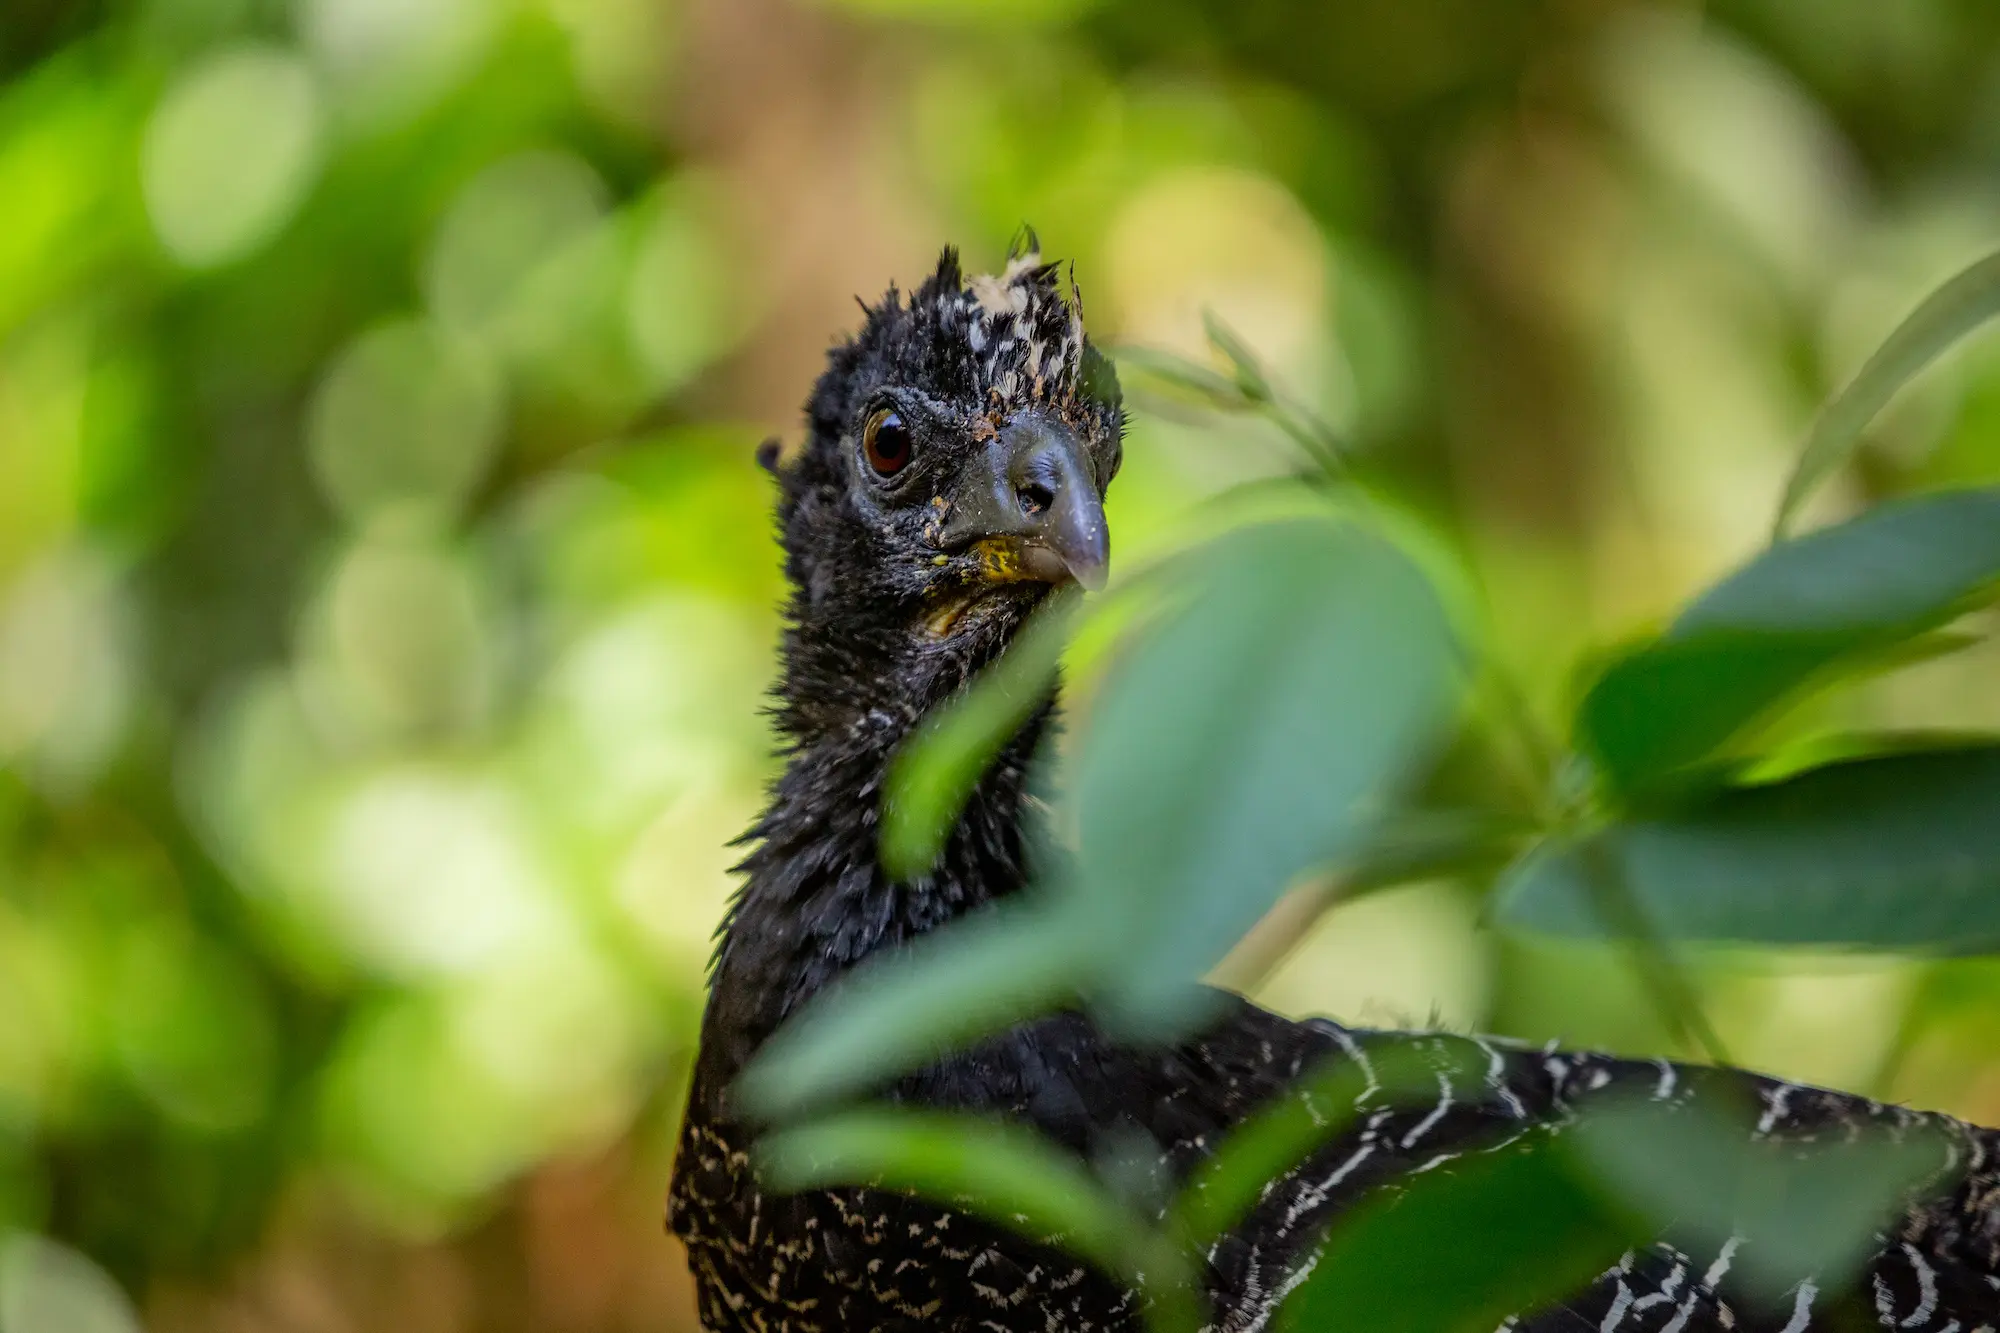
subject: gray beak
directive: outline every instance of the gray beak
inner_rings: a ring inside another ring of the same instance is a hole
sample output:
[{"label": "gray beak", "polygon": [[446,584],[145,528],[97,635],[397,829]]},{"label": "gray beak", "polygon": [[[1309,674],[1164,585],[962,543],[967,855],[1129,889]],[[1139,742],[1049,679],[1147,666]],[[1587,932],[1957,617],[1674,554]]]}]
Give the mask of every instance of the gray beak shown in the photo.
[{"label": "gray beak", "polygon": [[948,551],[977,546],[993,576],[1060,582],[1070,579],[1093,591],[1103,588],[1108,575],[1108,530],[1092,464],[1084,444],[1064,423],[1030,412],[1008,423],[973,456],[962,471],[940,542]]}]

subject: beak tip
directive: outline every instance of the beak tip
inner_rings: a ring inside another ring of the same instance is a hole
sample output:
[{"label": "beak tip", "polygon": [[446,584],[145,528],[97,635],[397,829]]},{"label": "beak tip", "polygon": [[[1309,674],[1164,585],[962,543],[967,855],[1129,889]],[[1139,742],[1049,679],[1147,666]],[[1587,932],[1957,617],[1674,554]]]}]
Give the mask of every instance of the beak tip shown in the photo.
[{"label": "beak tip", "polygon": [[1071,516],[1069,531],[1055,545],[1070,576],[1088,592],[1099,592],[1107,585],[1109,569],[1109,546],[1108,533],[1100,505],[1093,503],[1078,507],[1082,511]]}]

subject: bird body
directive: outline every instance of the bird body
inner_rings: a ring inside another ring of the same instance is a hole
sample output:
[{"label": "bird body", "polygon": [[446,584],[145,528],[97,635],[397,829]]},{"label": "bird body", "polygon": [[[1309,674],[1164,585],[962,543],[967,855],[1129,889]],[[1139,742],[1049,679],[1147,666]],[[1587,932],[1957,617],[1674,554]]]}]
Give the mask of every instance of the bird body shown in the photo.
[{"label": "bird body", "polygon": [[[1324,1022],[1293,1023],[1239,1001],[1224,1020],[1168,1051],[1120,1049],[1078,1014],[1042,1020],[938,1065],[899,1087],[897,1096],[926,1105],[980,1111],[1029,1124],[1089,1160],[1134,1139],[1158,1146],[1157,1170],[1178,1186],[1244,1116],[1289,1094],[1302,1075],[1335,1058],[1365,1063],[1386,1048],[1423,1047],[1442,1071],[1481,1070],[1476,1080],[1446,1077],[1436,1098],[1366,1107],[1353,1128],[1294,1169],[1203,1260],[1211,1333],[1258,1333],[1306,1276],[1328,1223],[1376,1192],[1531,1135],[1559,1132],[1591,1099],[1633,1094],[1683,1105],[1718,1080],[1742,1085],[1782,1137],[1871,1126],[1894,1135],[1920,1126],[1945,1132],[1964,1174],[1955,1189],[1906,1212],[1857,1283],[1823,1289],[1807,1273],[1777,1302],[1735,1289],[1730,1280],[1744,1236],[1700,1249],[1668,1240],[1634,1253],[1558,1307],[1511,1320],[1508,1333],[1816,1333],[1881,1328],[1923,1333],[1990,1333],[2000,1325],[1993,1218],[2000,1178],[2000,1139],[1991,1133],[1852,1096],[1724,1071],[1520,1047],[1471,1037],[1352,1031]],[[756,1188],[745,1137],[710,1120],[689,1126],[681,1144],[690,1175],[676,1193],[675,1224],[690,1245],[710,1329],[1137,1330],[1141,1324],[1138,1297],[1074,1258],[927,1199],[856,1189],[771,1197]]]},{"label": "bird body", "polygon": [[[669,1225],[687,1243],[705,1328],[792,1333],[856,1329],[1125,1330],[1140,1327],[1146,1296],[1065,1252],[931,1200],[866,1188],[776,1194],[760,1186],[751,1156],[756,1127],[731,1113],[728,1089],[757,1049],[793,1012],[860,962],[1025,889],[1037,806],[1027,791],[1029,761],[1053,714],[1039,708],[979,782],[931,872],[898,882],[878,862],[878,813],[893,756],[925,715],[995,657],[1054,581],[1100,579],[1108,552],[1100,499],[1118,465],[1122,419],[1114,376],[1083,337],[1078,303],[1030,251],[997,276],[964,280],[951,251],[908,301],[892,290],[856,338],[836,348],[807,408],[810,436],[799,455],[778,465],[780,530],[793,589],[775,715],[789,761],[748,841],[744,884],[721,934],[672,1186]],[[1258,1333],[1311,1270],[1330,1221],[1405,1180],[1565,1126],[1594,1098],[1637,1097],[1674,1107],[1728,1084],[1759,1108],[1756,1135],[1785,1141],[1873,1127],[1886,1134],[1931,1133],[1946,1149],[1932,1192],[1914,1194],[1857,1283],[1819,1284],[1807,1273],[1779,1300],[1740,1293],[1733,1278],[1746,1236],[1697,1250],[1669,1236],[1636,1251],[1559,1306],[1506,1320],[1505,1333],[1818,1333],[1877,1328],[1922,1333],[2000,1332],[2000,1133],[1748,1074],[1430,1034],[1378,1033],[1286,1019],[1221,994],[1206,1027],[1170,1046],[1122,1042],[1079,1011],[1045,1016],[947,1056],[885,1090],[890,1101],[997,1116],[1033,1128],[1087,1162],[1102,1163],[1141,1144],[1157,1198],[1180,1186],[1246,1116],[1300,1092],[1302,1075],[1345,1062],[1361,1088],[1350,1127],[1285,1175],[1199,1260],[1214,1333]],[[1434,1097],[1389,1098],[1372,1071],[1385,1049],[1412,1050],[1436,1072]]]}]

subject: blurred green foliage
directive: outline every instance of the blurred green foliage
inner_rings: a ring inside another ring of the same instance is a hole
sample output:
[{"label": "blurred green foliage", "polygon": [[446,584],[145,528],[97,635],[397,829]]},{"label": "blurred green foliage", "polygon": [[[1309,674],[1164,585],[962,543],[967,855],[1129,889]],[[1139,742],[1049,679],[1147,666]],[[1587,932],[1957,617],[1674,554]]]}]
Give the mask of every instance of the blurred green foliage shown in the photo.
[{"label": "blurred green foliage", "polygon": [[[1252,388],[1210,329],[1255,352],[1285,418],[1230,412],[1134,373],[1138,416],[1111,515],[1125,572],[1213,530],[1222,490],[1294,470],[1303,432],[1410,513],[1469,575],[1470,629],[1491,664],[1468,708],[1503,722],[1449,748],[1421,795],[1439,808],[1496,810],[1514,831],[1577,803],[1587,772],[1539,783],[1585,685],[1571,671],[1584,649],[1641,634],[1759,548],[1813,412],[1925,293],[2000,238],[2000,13],[1976,0],[1618,3],[839,0],[17,0],[0,24],[0,1141],[0,1328],[53,1300],[96,1327],[158,1327],[656,1328],[690,1325],[679,1263],[653,1222],[710,932],[769,761],[758,711],[779,591],[753,441],[789,431],[821,350],[891,277],[912,282],[947,238],[990,260],[1025,217],[1077,271],[1104,341],[1193,361],[1240,397]],[[1243,972],[1271,1004],[1653,1051],[1674,1041],[1617,951],[1495,934],[1476,925],[1493,865],[1486,831],[1425,843],[1429,882],[1342,904],[1339,883],[1310,884]],[[1783,956],[1732,947],[1683,958],[1698,999],[1739,1060],[2000,1121],[2000,973],[1987,963]],[[2000,479],[2000,342],[1965,341],[1895,399],[1800,519],[1815,528],[1885,496]],[[1756,737],[1776,776],[1846,752],[1852,734],[2000,727],[1991,636],[1806,700]],[[1084,642],[1074,674],[1083,711],[1099,674]]]}]

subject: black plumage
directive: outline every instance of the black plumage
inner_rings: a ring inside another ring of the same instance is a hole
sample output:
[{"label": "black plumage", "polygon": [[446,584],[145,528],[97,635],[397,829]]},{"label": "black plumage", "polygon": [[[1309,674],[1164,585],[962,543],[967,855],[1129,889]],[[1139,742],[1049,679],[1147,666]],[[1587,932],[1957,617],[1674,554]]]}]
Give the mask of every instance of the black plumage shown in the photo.
[{"label": "black plumage", "polygon": [[[1085,1330],[1137,1328],[1144,1297],[1066,1254],[927,1201],[866,1189],[778,1195],[760,1189],[749,1156],[755,1129],[731,1116],[726,1091],[761,1042],[804,1002],[860,961],[1023,888],[1036,803],[1027,792],[1027,765],[1052,711],[1040,709],[981,781],[934,870],[910,883],[893,882],[877,864],[878,811],[890,758],[921,717],[993,658],[1054,583],[1101,578],[1107,554],[1101,498],[1119,465],[1123,420],[1115,374],[1083,336],[1080,302],[1030,245],[1000,275],[963,279],[952,251],[909,298],[890,290],[856,337],[836,348],[808,404],[808,438],[793,457],[765,456],[780,482],[778,520],[792,592],[775,713],[788,763],[748,841],[744,886],[722,931],[672,1190],[669,1224],[688,1244],[705,1325],[712,1330]],[[1560,1131],[1581,1102],[1621,1092],[1677,1105],[1717,1082],[1736,1085],[1759,1109],[1758,1136],[1806,1139],[1862,1125],[1935,1134],[1946,1150],[1932,1191],[1915,1197],[1857,1283],[1821,1285],[1808,1273],[1779,1301],[1740,1293],[1731,1274],[1741,1237],[1701,1254],[1666,1240],[1634,1254],[1560,1307],[1506,1321],[1518,1333],[1819,1333],[1890,1327],[1914,1333],[1992,1333],[2000,1323],[2000,1135],[1950,1120],[1749,1075],[1423,1034],[1372,1033],[1288,1020],[1231,997],[1201,1034],[1168,1048],[1121,1045],[1076,1012],[1028,1023],[900,1081],[888,1095],[907,1102],[1011,1116],[1092,1161],[1144,1142],[1162,1189],[1183,1179],[1245,1115],[1294,1089],[1303,1071],[1345,1059],[1365,1070],[1384,1043],[1417,1047],[1437,1064],[1436,1099],[1412,1106],[1364,1092],[1356,1127],[1274,1185],[1245,1221],[1201,1259],[1215,1330],[1261,1330],[1312,1265],[1317,1242],[1340,1211],[1409,1175],[1511,1140]]]}]

